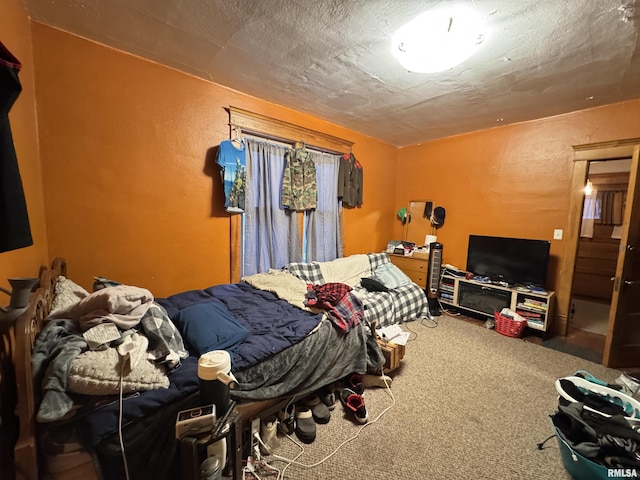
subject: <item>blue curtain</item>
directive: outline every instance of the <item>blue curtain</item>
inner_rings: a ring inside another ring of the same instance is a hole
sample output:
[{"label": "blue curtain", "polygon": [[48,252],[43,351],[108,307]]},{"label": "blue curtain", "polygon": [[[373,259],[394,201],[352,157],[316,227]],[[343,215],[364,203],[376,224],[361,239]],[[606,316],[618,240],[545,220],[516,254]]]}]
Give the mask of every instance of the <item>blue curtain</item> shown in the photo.
[{"label": "blue curtain", "polygon": [[329,261],[342,256],[342,247],[340,213],[341,207],[337,193],[337,189],[339,162],[339,156],[320,152],[310,151],[316,166],[316,173],[318,189],[318,201],[317,208],[306,213],[305,244],[305,261]]},{"label": "blue curtain", "polygon": [[281,189],[285,160],[284,156],[289,147],[248,138],[244,139],[247,149],[247,184],[245,204],[245,212],[243,216],[243,267],[242,276],[265,272],[272,268],[278,269],[291,262],[302,261],[302,253],[297,212],[281,207]]}]

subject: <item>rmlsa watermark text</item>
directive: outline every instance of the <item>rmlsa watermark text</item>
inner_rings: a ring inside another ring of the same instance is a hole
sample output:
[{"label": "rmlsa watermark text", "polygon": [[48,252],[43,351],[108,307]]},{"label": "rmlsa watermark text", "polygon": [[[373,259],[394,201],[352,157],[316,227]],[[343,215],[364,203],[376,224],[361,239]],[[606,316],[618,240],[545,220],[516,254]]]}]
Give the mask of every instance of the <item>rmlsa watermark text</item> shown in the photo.
[{"label": "rmlsa watermark text", "polygon": [[609,468],[607,471],[607,476],[611,478],[636,478],[640,477],[638,469],[628,469],[630,468],[624,469],[625,468],[619,469],[613,469]]}]

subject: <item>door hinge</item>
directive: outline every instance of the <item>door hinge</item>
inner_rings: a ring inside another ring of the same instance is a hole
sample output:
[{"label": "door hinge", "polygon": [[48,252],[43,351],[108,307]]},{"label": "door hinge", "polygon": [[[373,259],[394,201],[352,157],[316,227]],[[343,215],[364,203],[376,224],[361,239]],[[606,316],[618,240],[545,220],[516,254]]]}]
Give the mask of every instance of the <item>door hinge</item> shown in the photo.
[{"label": "door hinge", "polygon": [[615,291],[619,291],[620,287],[620,279],[619,277],[615,277],[614,281],[613,290]]}]

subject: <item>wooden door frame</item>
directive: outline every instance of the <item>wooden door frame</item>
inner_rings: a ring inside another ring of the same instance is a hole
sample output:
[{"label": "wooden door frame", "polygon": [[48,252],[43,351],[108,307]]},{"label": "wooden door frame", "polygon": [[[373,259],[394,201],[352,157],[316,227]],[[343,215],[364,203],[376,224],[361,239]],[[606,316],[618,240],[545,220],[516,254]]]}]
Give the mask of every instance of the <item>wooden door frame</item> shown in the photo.
[{"label": "wooden door frame", "polygon": [[570,310],[571,294],[573,287],[573,278],[580,235],[584,197],[584,189],[588,174],[588,166],[590,161],[610,160],[631,157],[635,146],[640,144],[640,138],[587,144],[574,146],[574,164],[570,195],[570,201],[564,250],[560,271],[560,284],[556,290],[557,299],[556,328],[555,333],[565,337],[568,332],[568,314]]},{"label": "wooden door frame", "polygon": [[613,368],[630,367],[638,367],[637,358],[638,349],[625,341],[625,332],[624,327],[628,331],[630,323],[628,319],[622,319],[620,313],[620,296],[624,295],[623,301],[627,302],[630,297],[629,293],[623,293],[625,280],[630,273],[634,273],[631,264],[630,256],[636,254],[631,252],[630,247],[637,245],[638,239],[637,227],[640,223],[640,187],[638,183],[638,166],[640,151],[640,145],[636,145],[633,152],[628,191],[624,215],[624,223],[627,228],[623,227],[616,270],[615,285],[612,299],[613,307],[610,312],[608,327],[603,356],[603,365]]}]

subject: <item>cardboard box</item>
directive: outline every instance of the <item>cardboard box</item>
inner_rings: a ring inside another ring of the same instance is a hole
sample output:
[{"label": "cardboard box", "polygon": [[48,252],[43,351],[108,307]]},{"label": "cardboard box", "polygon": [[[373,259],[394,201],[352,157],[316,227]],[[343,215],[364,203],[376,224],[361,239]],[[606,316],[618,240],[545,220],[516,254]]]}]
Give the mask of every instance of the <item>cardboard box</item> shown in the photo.
[{"label": "cardboard box", "polygon": [[377,342],[381,349],[385,358],[384,370],[385,374],[394,370],[399,367],[400,361],[404,358],[405,352],[405,346],[396,344],[391,342],[387,342],[377,338]]}]

